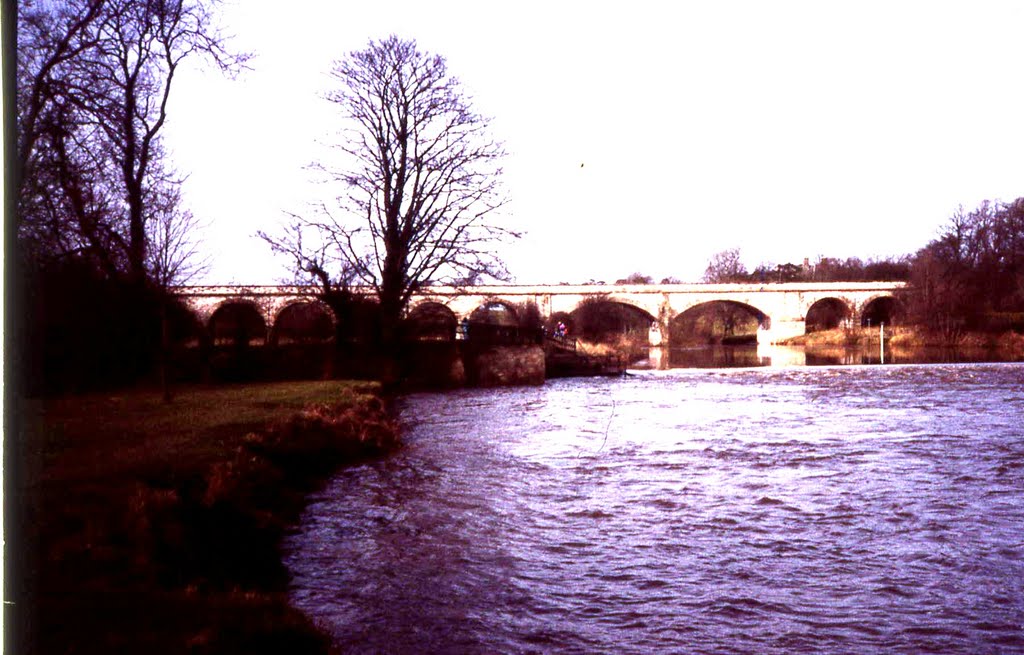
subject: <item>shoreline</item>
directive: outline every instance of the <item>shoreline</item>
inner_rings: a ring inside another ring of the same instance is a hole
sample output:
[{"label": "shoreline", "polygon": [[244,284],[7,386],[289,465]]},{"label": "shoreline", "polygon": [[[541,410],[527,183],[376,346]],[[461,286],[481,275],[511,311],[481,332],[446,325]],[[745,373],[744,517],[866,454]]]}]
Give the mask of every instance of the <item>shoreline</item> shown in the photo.
[{"label": "shoreline", "polygon": [[986,349],[1012,354],[1024,354],[1024,335],[1011,331],[996,333],[966,332],[951,338],[944,335],[930,332],[914,326],[887,326],[883,331],[876,327],[838,328],[813,332],[784,340],[777,345],[800,346],[810,349],[819,348],[856,347],[878,347],[882,333],[886,347],[895,349],[904,348],[961,349]]},{"label": "shoreline", "polygon": [[[19,593],[13,594],[18,615],[8,614],[7,644],[15,652],[279,653],[329,653],[331,639],[287,601],[287,575],[280,552],[281,536],[295,525],[311,493],[341,468],[387,454],[399,446],[397,429],[387,413],[379,388],[361,384],[340,400],[304,404],[302,409],[258,395],[224,414],[228,418],[192,442],[176,441],[172,430],[139,436],[151,454],[165,447],[168,460],[133,452],[117,434],[101,445],[72,443],[56,454],[45,452],[51,442],[77,435],[71,416],[82,411],[85,425],[103,416],[87,408],[93,397],[41,403],[43,421],[27,427],[28,437],[43,437],[37,469],[22,478],[21,498],[29,502],[18,516],[21,573]],[[170,404],[170,420],[190,421],[191,403]],[[141,392],[125,392],[109,399],[130,402]],[[259,406],[248,422],[231,420]],[[99,449],[92,462],[83,454],[91,446]],[[47,404],[61,407],[47,416]],[[253,430],[268,414],[274,417]]]},{"label": "shoreline", "polygon": [[[160,392],[131,390],[22,402],[28,408],[7,459],[26,465],[9,489],[24,506],[9,514],[9,532],[18,536],[11,598],[17,605],[7,610],[7,645],[14,652],[64,653],[146,652],[151,653],[328,653],[333,648],[328,634],[287,601],[288,574],[282,563],[281,537],[296,525],[311,493],[344,467],[386,455],[399,447],[397,428],[387,411],[379,383],[327,381],[197,387],[192,397],[183,392],[170,406],[149,400]],[[789,341],[812,352],[878,346],[878,329],[818,331]],[[894,350],[934,346],[918,330],[897,327],[886,330],[886,347]],[[984,340],[985,347],[995,343],[1020,357],[1024,354],[1024,335],[1009,333]],[[174,431],[186,423],[195,434]],[[215,415],[204,423],[204,411]]]}]

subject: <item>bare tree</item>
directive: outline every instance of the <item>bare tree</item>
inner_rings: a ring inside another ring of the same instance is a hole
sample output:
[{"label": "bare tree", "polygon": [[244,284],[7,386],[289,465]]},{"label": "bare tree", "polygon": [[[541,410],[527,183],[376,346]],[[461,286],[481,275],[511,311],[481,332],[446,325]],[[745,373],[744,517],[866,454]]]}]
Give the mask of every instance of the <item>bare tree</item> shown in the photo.
[{"label": "bare tree", "polygon": [[[18,139],[16,153],[17,261],[26,265],[16,278],[25,286],[25,297],[53,316],[75,318],[66,307],[82,300],[73,290],[82,285],[95,300],[131,306],[134,344],[114,344],[133,370],[155,351],[151,335],[159,315],[163,325],[163,361],[167,353],[168,286],[186,281],[204,265],[196,259],[197,220],[181,206],[180,188],[183,178],[174,172],[160,141],[168,116],[168,101],[178,69],[186,59],[206,60],[230,75],[243,68],[248,55],[228,52],[225,38],[212,21],[218,0],[39,0],[18,5],[17,79]],[[43,326],[33,325],[29,312],[18,334],[35,335]],[[102,352],[102,344],[83,337],[77,350]],[[41,339],[39,361],[51,357],[49,344]],[[65,367],[58,349],[54,359]]]},{"label": "bare tree", "polygon": [[109,208],[105,174],[92,155],[100,150],[85,143],[90,131],[87,119],[81,110],[80,101],[86,91],[79,75],[80,63],[97,45],[97,24],[103,21],[102,0],[70,0],[36,5],[19,5],[17,60],[18,106],[17,188],[18,204],[16,232],[24,253],[38,260],[59,259],[70,255],[91,259],[103,270],[109,272],[117,268],[105,217]]},{"label": "bare tree", "polygon": [[69,63],[97,44],[89,29],[101,16],[102,0],[70,0],[43,8],[21,5],[18,17],[17,77],[19,92],[17,97],[18,125],[17,170],[23,179],[32,179],[37,144],[51,126],[47,124],[48,112],[68,91],[63,82]]},{"label": "bare tree", "polygon": [[188,210],[182,207],[180,192],[181,187],[176,179],[151,191],[153,198],[149,206],[150,218],[146,224],[147,259],[146,266],[148,277],[158,288],[166,290],[175,285],[184,285],[206,272],[210,261],[200,253],[201,234],[205,225]]},{"label": "bare tree", "polygon": [[719,252],[713,255],[707,267],[702,280],[707,283],[721,283],[740,282],[745,281],[748,275],[747,270],[740,258],[740,251],[737,247]]},{"label": "bare tree", "polygon": [[18,156],[22,179],[19,189],[19,238],[38,247],[34,249],[58,256],[88,254],[107,272],[121,271],[145,281],[149,254],[147,223],[184,215],[167,209],[167,187],[182,181],[170,175],[160,135],[167,119],[167,106],[177,69],[187,57],[203,58],[230,74],[242,68],[248,56],[227,52],[225,39],[213,23],[212,10],[217,0],[67,0],[25,5],[19,16],[19,135]]},{"label": "bare tree", "polygon": [[966,212],[962,207],[957,209],[935,239],[917,253],[911,267],[911,287],[902,298],[914,321],[953,338],[963,330],[1001,330],[1024,325],[1019,316],[1024,310],[1024,198],[1008,203],[984,201],[974,211]]},{"label": "bare tree", "polygon": [[90,107],[112,147],[110,155],[120,171],[123,198],[127,206],[128,262],[131,274],[138,277],[145,276],[147,254],[146,231],[147,205],[161,180],[151,175],[153,162],[162,157],[160,135],[167,118],[167,106],[174,78],[182,61],[191,56],[203,57],[226,73],[235,73],[244,63],[248,56],[229,53],[224,46],[224,38],[213,24],[210,8],[214,2],[197,0],[107,0],[109,16],[98,36],[100,65],[90,66],[90,80],[103,94],[91,99]]},{"label": "bare tree", "polygon": [[635,272],[622,279],[616,280],[616,284],[653,284],[653,277],[645,275],[639,272]]},{"label": "bare tree", "polygon": [[258,234],[276,251],[292,256],[298,276],[313,280],[326,289],[348,282],[373,287],[379,302],[382,338],[386,345],[395,337],[398,324],[412,294],[428,283],[470,284],[482,278],[507,279],[507,270],[492,250],[499,241],[519,235],[496,224],[493,218],[506,201],[500,187],[502,147],[488,135],[488,120],[473,112],[458,81],[449,74],[444,58],[419,51],[415,43],[392,35],[338,61],[331,72],[340,87],[325,97],[338,108],[346,122],[339,143],[334,144],[342,163],[336,167],[323,162],[317,168],[342,187],[335,207],[319,206],[312,217],[294,215],[281,235]]}]

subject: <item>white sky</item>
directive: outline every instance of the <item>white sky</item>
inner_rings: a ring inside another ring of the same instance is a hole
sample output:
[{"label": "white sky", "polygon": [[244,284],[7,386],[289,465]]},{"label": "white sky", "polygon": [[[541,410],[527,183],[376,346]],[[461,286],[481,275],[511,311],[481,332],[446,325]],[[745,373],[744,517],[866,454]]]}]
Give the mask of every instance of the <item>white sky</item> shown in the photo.
[{"label": "white sky", "polygon": [[528,234],[500,251],[518,283],[612,281],[635,272],[696,282],[714,252],[738,246],[748,267],[827,256],[866,258],[911,253],[927,243],[959,204],[970,210],[984,199],[1011,200],[1024,194],[1024,49],[1024,2],[773,1],[633,2],[335,2],[328,0],[243,0],[224,8],[223,22],[236,48],[253,51],[252,70],[231,81],[212,71],[186,71],[175,81],[166,138],[178,169],[190,175],[185,193],[193,212],[208,222],[204,251],[212,260],[205,283],[273,283],[287,277],[286,264],[253,235],[258,229],[273,231],[290,211],[301,212],[316,192],[305,169],[341,118],[319,95],[331,85],[326,75],[333,61],[391,33],[416,40],[422,49],[442,55],[509,152],[505,178],[512,200],[507,224]]}]

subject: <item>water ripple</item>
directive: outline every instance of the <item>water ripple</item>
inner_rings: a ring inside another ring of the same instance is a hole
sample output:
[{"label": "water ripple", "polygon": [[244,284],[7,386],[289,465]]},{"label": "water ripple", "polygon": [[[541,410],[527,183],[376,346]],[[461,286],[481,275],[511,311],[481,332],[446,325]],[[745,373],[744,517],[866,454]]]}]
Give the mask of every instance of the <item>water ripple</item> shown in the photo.
[{"label": "water ripple", "polygon": [[908,653],[1024,653],[1024,429],[1018,413],[1024,402],[1022,365],[944,365],[902,367],[678,372],[616,380],[567,380],[527,389],[477,390],[411,396],[403,402],[407,446],[391,460],[344,471],[313,500],[298,530],[286,540],[294,603],[329,629],[342,652],[533,653]]}]

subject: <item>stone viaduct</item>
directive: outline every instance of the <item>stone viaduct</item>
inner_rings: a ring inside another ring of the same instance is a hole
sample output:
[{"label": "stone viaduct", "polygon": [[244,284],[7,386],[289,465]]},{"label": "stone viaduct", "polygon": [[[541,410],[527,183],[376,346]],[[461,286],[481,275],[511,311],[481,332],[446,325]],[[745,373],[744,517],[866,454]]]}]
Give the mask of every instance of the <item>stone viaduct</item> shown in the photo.
[{"label": "stone viaduct", "polygon": [[[768,344],[804,334],[808,314],[817,307],[829,306],[849,323],[859,324],[872,315],[888,322],[896,302],[895,294],[906,285],[902,282],[835,283],[571,285],[501,285],[464,287],[432,287],[415,296],[408,309],[411,314],[428,307],[450,313],[453,325],[483,309],[502,307],[513,313],[528,303],[534,303],[545,318],[563,314],[570,314],[586,300],[593,299],[628,306],[650,319],[650,345],[655,346],[667,345],[670,323],[688,310],[710,302],[723,302],[744,308],[759,320],[758,343]],[[289,307],[316,302],[313,289],[293,286],[192,286],[176,288],[176,293],[208,330],[218,311],[226,307],[240,304],[259,314],[268,335]]]}]

